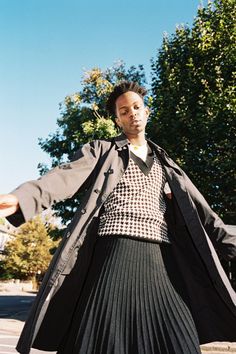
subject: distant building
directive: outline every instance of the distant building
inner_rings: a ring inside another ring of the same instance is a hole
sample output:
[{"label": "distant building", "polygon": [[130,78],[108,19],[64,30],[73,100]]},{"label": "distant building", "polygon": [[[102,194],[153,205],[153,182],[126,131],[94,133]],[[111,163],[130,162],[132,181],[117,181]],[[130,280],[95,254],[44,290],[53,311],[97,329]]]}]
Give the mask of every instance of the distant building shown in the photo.
[{"label": "distant building", "polygon": [[15,236],[14,233],[15,228],[14,228],[9,224],[5,224],[1,225],[0,223],[0,254],[2,254],[3,253],[6,242],[11,238]]}]

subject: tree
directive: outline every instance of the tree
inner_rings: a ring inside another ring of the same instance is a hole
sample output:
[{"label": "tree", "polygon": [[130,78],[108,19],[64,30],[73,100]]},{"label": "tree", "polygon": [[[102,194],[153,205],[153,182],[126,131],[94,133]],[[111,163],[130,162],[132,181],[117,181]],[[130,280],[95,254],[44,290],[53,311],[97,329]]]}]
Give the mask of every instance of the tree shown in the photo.
[{"label": "tree", "polygon": [[152,61],[152,113],[149,128],[149,135],[167,150],[188,173],[192,179],[210,203],[214,210],[224,218],[225,222],[233,223],[235,214],[235,194],[233,188],[235,184],[236,148],[235,144],[236,128],[235,120],[236,106],[236,88],[235,84],[236,72],[236,3],[232,0],[216,0],[204,7],[199,9],[191,30],[188,26],[180,26],[172,36],[165,36],[160,50],[156,59]]},{"label": "tree", "polygon": [[15,277],[21,279],[35,279],[37,274],[44,274],[47,269],[52,256],[52,250],[58,245],[58,241],[54,241],[50,238],[49,233],[50,230],[54,229],[54,225],[45,225],[41,217],[37,215],[35,218],[22,225],[16,232],[15,237],[8,241],[4,249],[5,258],[2,266],[5,271],[12,274]]},{"label": "tree", "polygon": [[[78,92],[66,97],[64,101],[60,106],[61,116],[57,121],[58,129],[46,139],[40,139],[39,143],[42,149],[49,154],[52,159],[52,167],[71,159],[80,146],[89,141],[102,138],[109,138],[117,135],[117,129],[111,117],[107,116],[105,108],[106,100],[114,85],[121,80],[132,80],[144,85],[145,81],[144,70],[142,64],[137,68],[133,66],[127,69],[122,61],[112,67],[104,71],[99,68],[94,68],[85,73],[82,82],[82,90]],[[67,200],[59,203],[53,208],[65,224],[72,219],[74,213],[78,206],[81,195],[77,194],[72,200]],[[39,167],[41,174],[45,173],[49,168],[41,163]]]}]

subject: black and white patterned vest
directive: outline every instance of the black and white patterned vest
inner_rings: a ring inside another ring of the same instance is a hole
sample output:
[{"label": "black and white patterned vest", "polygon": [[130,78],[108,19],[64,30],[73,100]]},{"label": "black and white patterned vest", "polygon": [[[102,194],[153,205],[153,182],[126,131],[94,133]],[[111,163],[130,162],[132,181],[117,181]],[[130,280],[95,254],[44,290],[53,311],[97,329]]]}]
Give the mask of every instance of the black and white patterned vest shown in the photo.
[{"label": "black and white patterned vest", "polygon": [[101,216],[98,233],[99,236],[120,235],[158,242],[170,242],[168,235],[167,226],[164,218],[164,214],[166,210],[166,206],[163,193],[164,187],[166,180],[162,165],[154,153],[152,160],[152,165],[148,173],[144,173],[136,162],[138,157],[130,158],[129,165],[122,178],[109,196],[104,205],[104,211]]}]

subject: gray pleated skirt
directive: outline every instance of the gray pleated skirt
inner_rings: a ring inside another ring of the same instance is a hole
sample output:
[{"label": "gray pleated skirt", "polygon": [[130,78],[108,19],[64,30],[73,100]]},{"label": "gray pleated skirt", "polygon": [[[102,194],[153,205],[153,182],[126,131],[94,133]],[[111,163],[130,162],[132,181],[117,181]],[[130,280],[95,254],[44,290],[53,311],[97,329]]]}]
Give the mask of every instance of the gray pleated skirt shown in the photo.
[{"label": "gray pleated skirt", "polygon": [[115,236],[97,238],[92,261],[81,296],[78,301],[71,325],[58,353],[63,354],[186,354],[201,353],[196,329],[190,312],[184,298],[184,290],[182,282],[171,253],[171,245],[150,242]]}]

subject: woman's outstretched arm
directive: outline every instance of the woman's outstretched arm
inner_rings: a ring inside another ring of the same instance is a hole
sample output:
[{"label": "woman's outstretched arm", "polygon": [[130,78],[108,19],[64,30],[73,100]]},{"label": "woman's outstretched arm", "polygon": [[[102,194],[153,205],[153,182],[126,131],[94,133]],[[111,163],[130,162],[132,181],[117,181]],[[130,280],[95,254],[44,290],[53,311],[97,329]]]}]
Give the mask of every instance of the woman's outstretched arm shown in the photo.
[{"label": "woman's outstretched arm", "polygon": [[0,217],[7,217],[17,212],[19,208],[19,203],[18,199],[15,195],[11,194],[2,194],[4,195],[0,195]]}]

